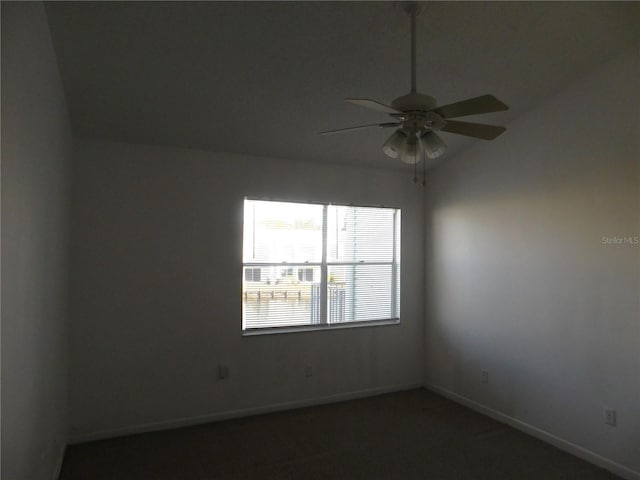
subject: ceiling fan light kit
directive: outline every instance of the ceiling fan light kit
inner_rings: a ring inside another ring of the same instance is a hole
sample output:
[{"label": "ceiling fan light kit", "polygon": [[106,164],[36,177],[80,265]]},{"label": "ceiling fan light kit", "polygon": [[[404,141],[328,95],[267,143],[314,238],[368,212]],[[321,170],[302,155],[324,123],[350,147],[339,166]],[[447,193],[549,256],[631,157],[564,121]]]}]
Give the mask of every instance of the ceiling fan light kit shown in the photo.
[{"label": "ceiling fan light kit", "polygon": [[409,164],[414,164],[418,163],[424,154],[424,147],[423,143],[420,138],[414,135],[406,136],[406,139],[401,146],[400,151],[400,158],[404,163]]},{"label": "ceiling fan light kit", "polygon": [[505,127],[451,120],[458,117],[508,110],[508,106],[492,95],[485,95],[438,107],[435,98],[416,91],[416,17],[420,11],[419,2],[401,2],[405,12],[411,16],[411,90],[409,94],[401,96],[392,101],[390,106],[374,100],[362,98],[349,98],[344,101],[390,115],[395,121],[320,132],[320,136],[373,127],[386,128],[396,127],[395,131],[382,146],[383,153],[393,159],[399,159],[405,163],[414,165],[422,160],[438,158],[445,153],[447,146],[436,132],[441,131],[487,140],[492,140],[505,131]]},{"label": "ceiling fan light kit", "polygon": [[443,140],[435,133],[433,131],[429,131],[424,134],[421,138],[425,151],[425,155],[430,159],[435,159],[439,157],[446,152],[447,146]]},{"label": "ceiling fan light kit", "polygon": [[385,154],[391,158],[396,159],[400,157],[400,152],[403,145],[407,139],[407,135],[400,129],[397,129],[389,138],[383,145],[382,149]]}]

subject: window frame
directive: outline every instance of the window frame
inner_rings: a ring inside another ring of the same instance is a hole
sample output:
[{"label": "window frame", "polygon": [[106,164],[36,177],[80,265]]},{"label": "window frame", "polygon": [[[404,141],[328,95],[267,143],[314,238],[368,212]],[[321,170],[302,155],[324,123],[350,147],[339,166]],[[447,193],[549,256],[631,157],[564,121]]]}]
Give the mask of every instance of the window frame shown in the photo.
[{"label": "window frame", "polygon": [[[293,203],[305,205],[315,205],[323,207],[322,221],[322,254],[320,262],[286,262],[285,266],[299,269],[320,267],[320,323],[312,324],[254,328],[244,329],[244,298],[241,294],[241,330],[242,336],[255,336],[286,333],[307,332],[311,331],[395,325],[400,324],[401,316],[401,249],[402,209],[396,206],[314,201],[308,201],[246,196],[243,199],[243,216],[242,243],[244,247],[244,206],[246,201]],[[330,266],[361,266],[364,265],[391,265],[392,276],[391,287],[392,311],[397,312],[397,316],[384,319],[364,320],[333,323],[329,323],[328,300],[328,271]],[[341,207],[355,207],[388,209],[394,211],[393,222],[393,235],[392,260],[387,262],[381,261],[327,261],[328,235],[327,213],[330,206]],[[266,262],[245,262],[243,252],[241,264],[241,268],[282,267],[284,263]]]}]

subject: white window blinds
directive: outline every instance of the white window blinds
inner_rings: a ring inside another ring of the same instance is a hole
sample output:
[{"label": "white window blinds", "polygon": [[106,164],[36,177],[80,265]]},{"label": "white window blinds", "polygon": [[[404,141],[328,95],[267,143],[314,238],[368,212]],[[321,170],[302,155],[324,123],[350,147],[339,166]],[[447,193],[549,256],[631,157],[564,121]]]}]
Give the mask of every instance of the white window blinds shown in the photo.
[{"label": "white window blinds", "polygon": [[320,326],[399,319],[400,271],[400,210],[393,208],[325,205],[266,201],[245,199],[244,208],[243,271],[243,331],[303,326]]}]

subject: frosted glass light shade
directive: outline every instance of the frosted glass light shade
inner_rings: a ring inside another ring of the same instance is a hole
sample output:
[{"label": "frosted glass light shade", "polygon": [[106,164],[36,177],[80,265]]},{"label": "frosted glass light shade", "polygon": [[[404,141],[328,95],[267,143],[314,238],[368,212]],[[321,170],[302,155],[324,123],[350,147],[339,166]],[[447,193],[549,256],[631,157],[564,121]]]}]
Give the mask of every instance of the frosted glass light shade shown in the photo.
[{"label": "frosted glass light shade", "polygon": [[421,137],[422,142],[424,146],[424,150],[427,157],[431,159],[435,159],[444,154],[447,148],[446,144],[444,142],[437,134],[431,131]]},{"label": "frosted glass light shade", "polygon": [[392,136],[384,143],[382,149],[385,154],[391,158],[395,159],[399,158],[401,150],[403,145],[406,141],[407,137],[402,130],[396,130]]},{"label": "frosted glass light shade", "polygon": [[417,163],[421,160],[424,151],[422,141],[418,138],[414,136],[408,136],[406,142],[402,146],[400,153],[400,159],[405,163],[409,164],[413,164]]}]

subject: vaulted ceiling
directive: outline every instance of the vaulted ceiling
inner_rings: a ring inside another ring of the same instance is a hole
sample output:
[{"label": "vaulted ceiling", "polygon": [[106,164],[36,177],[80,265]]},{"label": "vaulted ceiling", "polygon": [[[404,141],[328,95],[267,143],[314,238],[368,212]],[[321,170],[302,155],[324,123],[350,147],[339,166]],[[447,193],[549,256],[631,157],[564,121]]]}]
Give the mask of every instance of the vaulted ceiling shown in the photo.
[{"label": "vaulted ceiling", "polygon": [[[316,131],[387,121],[387,115],[342,102],[345,97],[368,97],[387,103],[410,90],[409,19],[393,2],[53,2],[46,5],[75,135],[83,137],[176,146],[309,161],[322,161],[396,168],[404,165],[383,155],[380,147],[391,131],[375,129],[322,137]],[[640,4],[633,2],[427,2],[418,20],[417,90],[435,97],[440,105],[490,92],[512,107],[508,111],[464,119],[508,126],[510,121],[601,63],[640,42]],[[478,140],[441,133],[450,148],[445,160]],[[549,130],[553,130],[553,118],[549,118]]]}]

